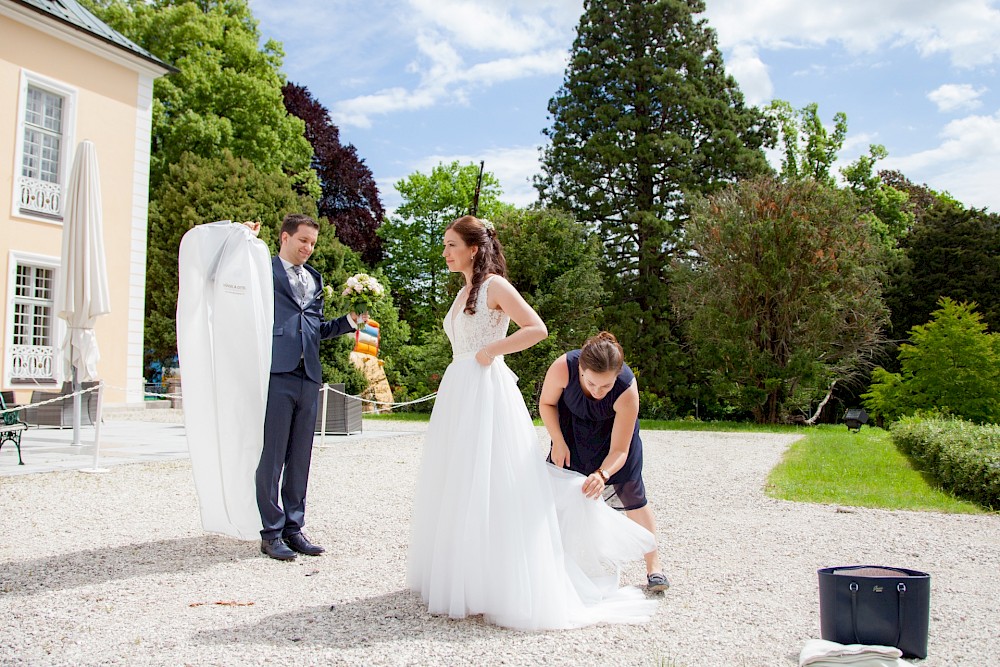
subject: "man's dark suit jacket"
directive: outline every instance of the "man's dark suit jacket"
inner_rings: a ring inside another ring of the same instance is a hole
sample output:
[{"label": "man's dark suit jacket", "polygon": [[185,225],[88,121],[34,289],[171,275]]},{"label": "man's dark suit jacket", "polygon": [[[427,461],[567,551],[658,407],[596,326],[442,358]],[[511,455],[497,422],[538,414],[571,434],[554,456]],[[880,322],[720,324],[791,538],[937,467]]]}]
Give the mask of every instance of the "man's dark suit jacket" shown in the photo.
[{"label": "man's dark suit jacket", "polygon": [[317,289],[305,307],[300,306],[281,259],[276,255],[272,260],[274,288],[274,316],[271,373],[281,373],[295,370],[300,359],[304,360],[305,371],[310,380],[322,384],[322,371],[319,356],[319,341],[351,332],[353,328],[346,315],[334,320],[323,321],[323,295],[322,278],[318,272],[307,264],[303,266],[312,276]]}]

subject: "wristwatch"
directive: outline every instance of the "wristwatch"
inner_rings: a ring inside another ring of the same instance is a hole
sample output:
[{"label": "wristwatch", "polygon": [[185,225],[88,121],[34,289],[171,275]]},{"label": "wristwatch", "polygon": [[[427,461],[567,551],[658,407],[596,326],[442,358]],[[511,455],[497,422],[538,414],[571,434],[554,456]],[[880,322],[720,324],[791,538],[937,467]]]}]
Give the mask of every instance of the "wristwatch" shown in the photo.
[{"label": "wristwatch", "polygon": [[609,476],[605,471],[603,468],[599,468],[596,472],[602,478],[602,482],[606,485],[608,481],[609,477]]}]

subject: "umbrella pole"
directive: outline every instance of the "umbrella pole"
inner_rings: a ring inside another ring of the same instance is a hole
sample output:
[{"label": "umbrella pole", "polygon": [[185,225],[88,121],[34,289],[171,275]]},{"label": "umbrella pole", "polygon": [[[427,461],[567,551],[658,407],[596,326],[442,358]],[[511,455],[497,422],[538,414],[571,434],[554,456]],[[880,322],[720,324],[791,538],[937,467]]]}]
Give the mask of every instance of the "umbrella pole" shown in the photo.
[{"label": "umbrella pole", "polygon": [[88,469],[82,469],[81,472],[96,473],[108,472],[107,468],[98,468],[100,443],[100,435],[102,419],[103,397],[104,382],[100,379],[97,391],[96,422],[95,426],[93,467]]},{"label": "umbrella pole", "polygon": [[72,421],[73,432],[72,445],[77,446],[82,446],[80,435],[81,409],[82,404],[81,395],[79,394],[80,388],[80,384],[78,380],[78,371],[75,365],[72,368],[72,384],[73,398]]}]

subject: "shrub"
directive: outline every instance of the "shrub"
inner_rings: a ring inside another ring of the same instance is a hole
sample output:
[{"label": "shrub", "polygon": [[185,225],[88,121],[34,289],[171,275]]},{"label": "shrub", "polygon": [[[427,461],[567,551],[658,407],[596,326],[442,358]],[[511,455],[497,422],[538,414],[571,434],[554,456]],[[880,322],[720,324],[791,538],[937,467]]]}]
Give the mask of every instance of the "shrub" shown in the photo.
[{"label": "shrub", "polygon": [[901,374],[891,374],[882,369],[875,370],[870,391],[863,395],[866,408],[874,414],[890,420],[905,415],[912,415],[921,410],[933,410],[957,416],[979,423],[1000,422],[1000,335],[988,333],[987,328],[973,304],[959,303],[943,296],[929,323],[914,327],[910,333],[911,343],[900,345]]},{"label": "shrub", "polygon": [[892,425],[891,433],[894,444],[925,472],[933,476],[943,487],[957,496],[971,500],[991,509],[1000,509],[1000,425],[979,425],[959,419],[907,417]]},{"label": "shrub", "polygon": [[676,408],[668,397],[661,397],[651,392],[645,391],[640,391],[639,416],[640,419],[666,420],[676,417]]}]

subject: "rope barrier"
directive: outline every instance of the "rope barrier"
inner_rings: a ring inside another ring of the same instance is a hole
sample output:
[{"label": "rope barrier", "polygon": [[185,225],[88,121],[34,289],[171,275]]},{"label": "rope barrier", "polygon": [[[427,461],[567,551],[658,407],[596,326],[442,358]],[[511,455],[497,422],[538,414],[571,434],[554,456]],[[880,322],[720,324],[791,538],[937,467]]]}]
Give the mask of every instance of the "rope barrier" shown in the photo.
[{"label": "rope barrier", "polygon": [[[342,392],[324,383],[320,391],[328,391],[369,404],[393,407],[401,407],[421,403],[436,398],[437,392],[410,401],[400,402],[387,402],[368,399]],[[81,395],[98,390],[99,384],[91,387],[67,394],[61,394],[51,399],[17,406],[0,411],[0,415],[18,412],[25,409],[37,407],[69,399],[77,395]],[[147,396],[168,399],[182,399],[182,393],[157,393],[142,391],[143,397]],[[105,388],[128,392],[129,390],[123,387],[105,384]]]},{"label": "rope barrier", "polygon": [[366,403],[384,406],[400,407],[420,403],[436,397],[437,392],[425,396],[414,400],[403,402],[385,402],[362,398],[361,396],[347,394],[331,387],[327,384],[324,384],[321,390],[331,392]]},{"label": "rope barrier", "polygon": [[0,411],[0,415],[16,412],[27,409],[54,403],[73,397],[77,395],[82,395],[99,389],[101,385],[97,385],[68,394],[60,394],[56,397],[48,400],[21,405]]}]

